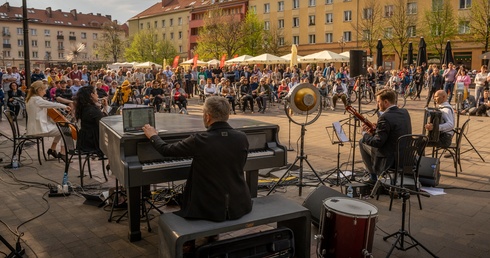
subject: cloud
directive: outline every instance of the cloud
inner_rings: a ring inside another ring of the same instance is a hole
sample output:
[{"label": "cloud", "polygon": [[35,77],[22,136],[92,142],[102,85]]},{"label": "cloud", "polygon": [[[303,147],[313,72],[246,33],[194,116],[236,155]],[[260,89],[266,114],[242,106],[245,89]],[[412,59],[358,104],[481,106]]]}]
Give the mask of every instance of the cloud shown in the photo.
[{"label": "cloud", "polygon": [[[64,0],[36,1],[27,1],[28,8],[43,9],[50,7],[54,10],[60,9],[65,12],[69,12],[70,10],[75,9],[79,12],[86,13],[100,13],[103,15],[111,15],[113,20],[118,20],[118,22],[123,23],[132,17],[155,4],[159,0],[136,0],[138,1],[130,0],[89,0],[77,1],[69,0],[71,1]],[[8,0],[10,5],[18,7],[22,6],[22,0]]]}]

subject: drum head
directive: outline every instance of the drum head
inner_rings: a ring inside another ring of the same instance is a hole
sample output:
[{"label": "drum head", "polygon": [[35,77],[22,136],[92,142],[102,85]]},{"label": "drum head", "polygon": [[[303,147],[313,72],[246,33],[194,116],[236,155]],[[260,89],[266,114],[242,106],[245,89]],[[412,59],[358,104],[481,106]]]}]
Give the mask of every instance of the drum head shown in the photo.
[{"label": "drum head", "polygon": [[367,202],[359,200],[346,197],[331,197],[333,198],[328,198],[323,201],[324,206],[329,210],[331,210],[347,215],[358,217],[365,217],[377,215],[378,209],[373,205]]}]

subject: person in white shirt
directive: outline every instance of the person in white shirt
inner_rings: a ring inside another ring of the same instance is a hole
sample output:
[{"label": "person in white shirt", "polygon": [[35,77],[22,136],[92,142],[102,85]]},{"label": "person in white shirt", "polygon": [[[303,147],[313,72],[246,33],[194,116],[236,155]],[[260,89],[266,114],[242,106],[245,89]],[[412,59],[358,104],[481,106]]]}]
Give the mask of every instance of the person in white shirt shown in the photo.
[{"label": "person in white shirt", "polygon": [[37,81],[32,83],[29,89],[26,99],[26,106],[27,114],[29,118],[27,122],[27,135],[37,136],[54,137],[51,147],[48,150],[48,156],[51,155],[56,158],[63,157],[64,148],[62,146],[60,154],[56,150],[56,148],[61,136],[55,122],[50,118],[48,116],[48,109],[53,108],[63,109],[69,112],[72,109],[68,106],[60,103],[48,101],[42,98],[46,93],[47,85],[41,81]]}]

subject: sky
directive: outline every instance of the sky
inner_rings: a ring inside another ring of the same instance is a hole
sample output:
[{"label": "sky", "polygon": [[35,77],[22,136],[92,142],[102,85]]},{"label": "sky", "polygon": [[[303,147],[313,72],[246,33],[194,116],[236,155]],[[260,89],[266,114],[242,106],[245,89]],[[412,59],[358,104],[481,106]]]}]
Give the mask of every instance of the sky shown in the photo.
[{"label": "sky", "polygon": [[[118,20],[119,23],[123,23],[132,17],[158,2],[162,2],[159,0],[43,0],[45,1],[37,0],[26,0],[27,8],[44,9],[50,7],[54,10],[60,9],[64,12],[68,12],[73,9],[77,9],[77,12],[88,13],[100,13],[103,15],[111,15],[113,20]],[[1,0],[1,5],[8,1],[11,6],[22,7],[22,0]]]}]

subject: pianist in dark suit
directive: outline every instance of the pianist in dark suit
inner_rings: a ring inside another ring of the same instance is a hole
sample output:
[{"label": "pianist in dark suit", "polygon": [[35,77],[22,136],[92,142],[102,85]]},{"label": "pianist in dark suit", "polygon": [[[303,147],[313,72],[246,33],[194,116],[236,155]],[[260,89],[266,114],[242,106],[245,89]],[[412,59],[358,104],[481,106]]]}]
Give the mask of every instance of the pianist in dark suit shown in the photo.
[{"label": "pianist in dark suit", "polygon": [[391,167],[394,166],[397,141],[400,136],[412,133],[410,116],[407,110],[398,108],[395,104],[396,97],[396,93],[392,90],[383,89],[376,93],[379,110],[383,112],[378,119],[374,133],[369,133],[367,127],[363,124],[363,137],[360,141],[360,151],[362,158],[367,170],[370,172],[372,181],[376,180],[378,174]]},{"label": "pianist in dark suit", "polygon": [[204,125],[207,129],[206,133],[194,134],[184,140],[173,144],[168,144],[161,139],[154,128],[147,124],[143,129],[146,136],[151,140],[152,144],[163,156],[186,157],[193,157],[190,174],[185,187],[181,209],[177,214],[185,218],[196,219],[204,219],[214,221],[221,221],[237,219],[250,212],[252,208],[251,197],[244,178],[244,166],[246,162],[249,144],[245,134],[232,128],[227,122],[229,115],[229,104],[226,98],[214,96],[206,98],[203,110],[203,119]]}]

